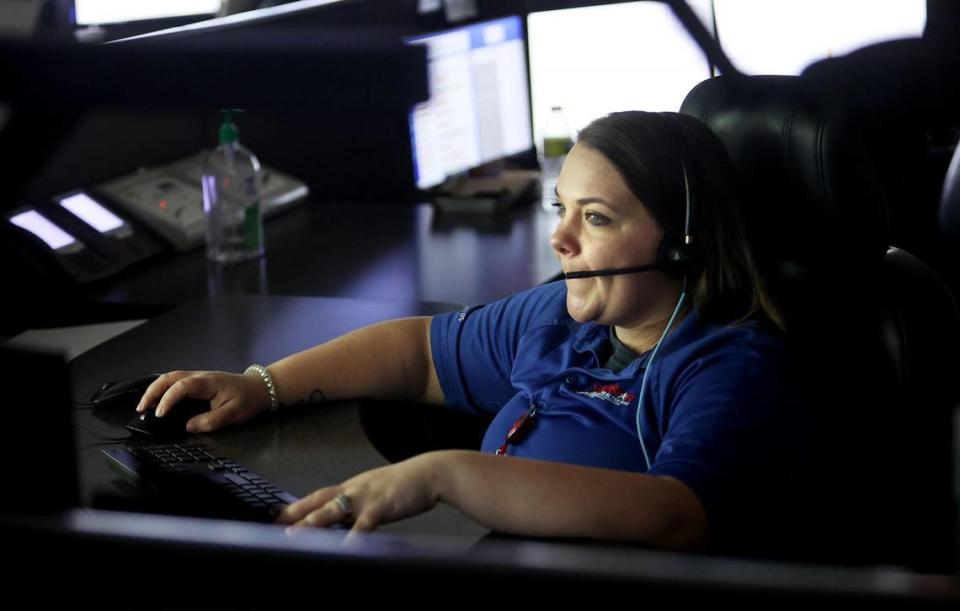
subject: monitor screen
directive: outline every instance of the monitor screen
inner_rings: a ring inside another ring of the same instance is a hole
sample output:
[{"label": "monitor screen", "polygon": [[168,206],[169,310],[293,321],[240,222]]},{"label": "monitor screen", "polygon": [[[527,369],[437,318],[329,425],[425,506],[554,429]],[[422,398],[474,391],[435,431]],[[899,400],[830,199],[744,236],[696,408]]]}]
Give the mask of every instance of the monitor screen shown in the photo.
[{"label": "monitor screen", "polygon": [[[527,16],[534,132],[538,148],[542,147],[543,133],[553,106],[561,106],[567,124],[575,133],[594,119],[614,111],[630,110],[677,111],[686,95],[695,85],[711,76],[710,62],[668,5],[660,2],[641,1],[531,13]],[[712,19],[710,0],[694,0],[687,3],[709,29]]]},{"label": "monitor screen", "polygon": [[862,47],[892,39],[922,36],[926,21],[926,0],[888,0],[882,3],[873,0],[714,0],[716,27],[721,45],[733,64],[745,74],[772,74],[799,75],[809,64],[829,57],[843,55]]},{"label": "monitor screen", "polygon": [[410,114],[410,126],[416,184],[421,190],[437,186],[447,178],[487,163],[532,149],[526,48],[520,17],[513,16],[436,33],[408,38],[407,43],[427,45],[430,99],[414,107]]},{"label": "monitor screen", "polygon": [[221,0],[138,0],[131,2],[119,2],[115,0],[74,0],[75,21],[76,25],[98,25],[184,16],[217,14],[221,7]]}]

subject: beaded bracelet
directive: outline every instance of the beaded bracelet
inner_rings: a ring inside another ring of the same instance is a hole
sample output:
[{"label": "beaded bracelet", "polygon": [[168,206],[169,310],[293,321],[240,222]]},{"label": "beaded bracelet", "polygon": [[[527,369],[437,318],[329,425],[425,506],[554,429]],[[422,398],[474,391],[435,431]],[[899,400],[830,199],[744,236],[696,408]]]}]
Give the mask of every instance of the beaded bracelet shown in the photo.
[{"label": "beaded bracelet", "polygon": [[259,375],[266,385],[270,398],[271,403],[270,406],[271,411],[277,411],[279,407],[278,395],[272,374],[264,367],[258,364],[252,364],[244,371],[244,375],[254,372]]}]

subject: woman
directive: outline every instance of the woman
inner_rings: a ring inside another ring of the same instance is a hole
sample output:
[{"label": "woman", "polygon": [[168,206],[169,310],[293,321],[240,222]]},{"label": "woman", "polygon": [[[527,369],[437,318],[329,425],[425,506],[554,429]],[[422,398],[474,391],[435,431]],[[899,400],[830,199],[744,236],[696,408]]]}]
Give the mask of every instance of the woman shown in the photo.
[{"label": "woman", "polygon": [[567,280],[542,286],[489,305],[435,317],[397,320],[367,327],[242,375],[213,372],[171,372],[158,379],[144,394],[137,411],[155,406],[160,417],[186,396],[211,400],[211,411],[189,421],[190,432],[208,432],[247,420],[271,407],[362,397],[411,399],[494,416],[480,451],[432,451],[315,492],[283,511],[279,523],[321,527],[343,522],[362,532],[448,503],[493,531],[530,536],[620,540],[677,550],[751,551],[763,548],[786,515],[784,503],[806,454],[804,422],[776,312],[766,296],[745,241],[725,150],[708,129],[693,118],[671,113],[627,112],[601,118],[583,130],[565,162],[556,187],[559,223],[550,240]]}]

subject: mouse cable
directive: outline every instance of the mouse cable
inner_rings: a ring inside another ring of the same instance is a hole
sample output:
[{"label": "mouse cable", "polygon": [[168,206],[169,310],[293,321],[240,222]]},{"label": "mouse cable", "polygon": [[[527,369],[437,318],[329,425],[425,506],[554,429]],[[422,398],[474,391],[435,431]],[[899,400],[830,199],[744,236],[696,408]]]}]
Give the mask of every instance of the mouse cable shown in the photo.
[{"label": "mouse cable", "polygon": [[79,447],[75,448],[75,453],[79,455],[86,451],[92,450],[98,448],[105,446],[113,446],[123,442],[111,441],[102,441],[88,444],[83,447]]},{"label": "mouse cable", "polygon": [[98,434],[88,429],[82,425],[77,424],[77,426],[91,435],[99,439],[112,442],[124,442],[130,440],[135,436],[132,433],[125,437],[109,437]]}]

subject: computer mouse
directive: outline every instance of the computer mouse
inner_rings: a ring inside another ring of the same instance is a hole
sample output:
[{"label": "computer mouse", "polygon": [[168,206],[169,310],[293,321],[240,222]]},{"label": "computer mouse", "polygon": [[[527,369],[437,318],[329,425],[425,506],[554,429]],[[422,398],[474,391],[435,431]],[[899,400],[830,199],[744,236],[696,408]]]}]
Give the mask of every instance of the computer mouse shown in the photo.
[{"label": "computer mouse", "polygon": [[184,399],[175,404],[162,418],[156,418],[154,409],[150,409],[138,415],[126,425],[127,429],[138,435],[147,436],[154,439],[161,440],[179,439],[187,436],[186,423],[195,416],[209,411],[211,403],[207,400],[195,399]]},{"label": "computer mouse", "polygon": [[162,374],[146,374],[109,382],[100,387],[91,397],[91,402],[95,409],[126,409],[131,410],[135,409],[141,397],[150,384]]}]

